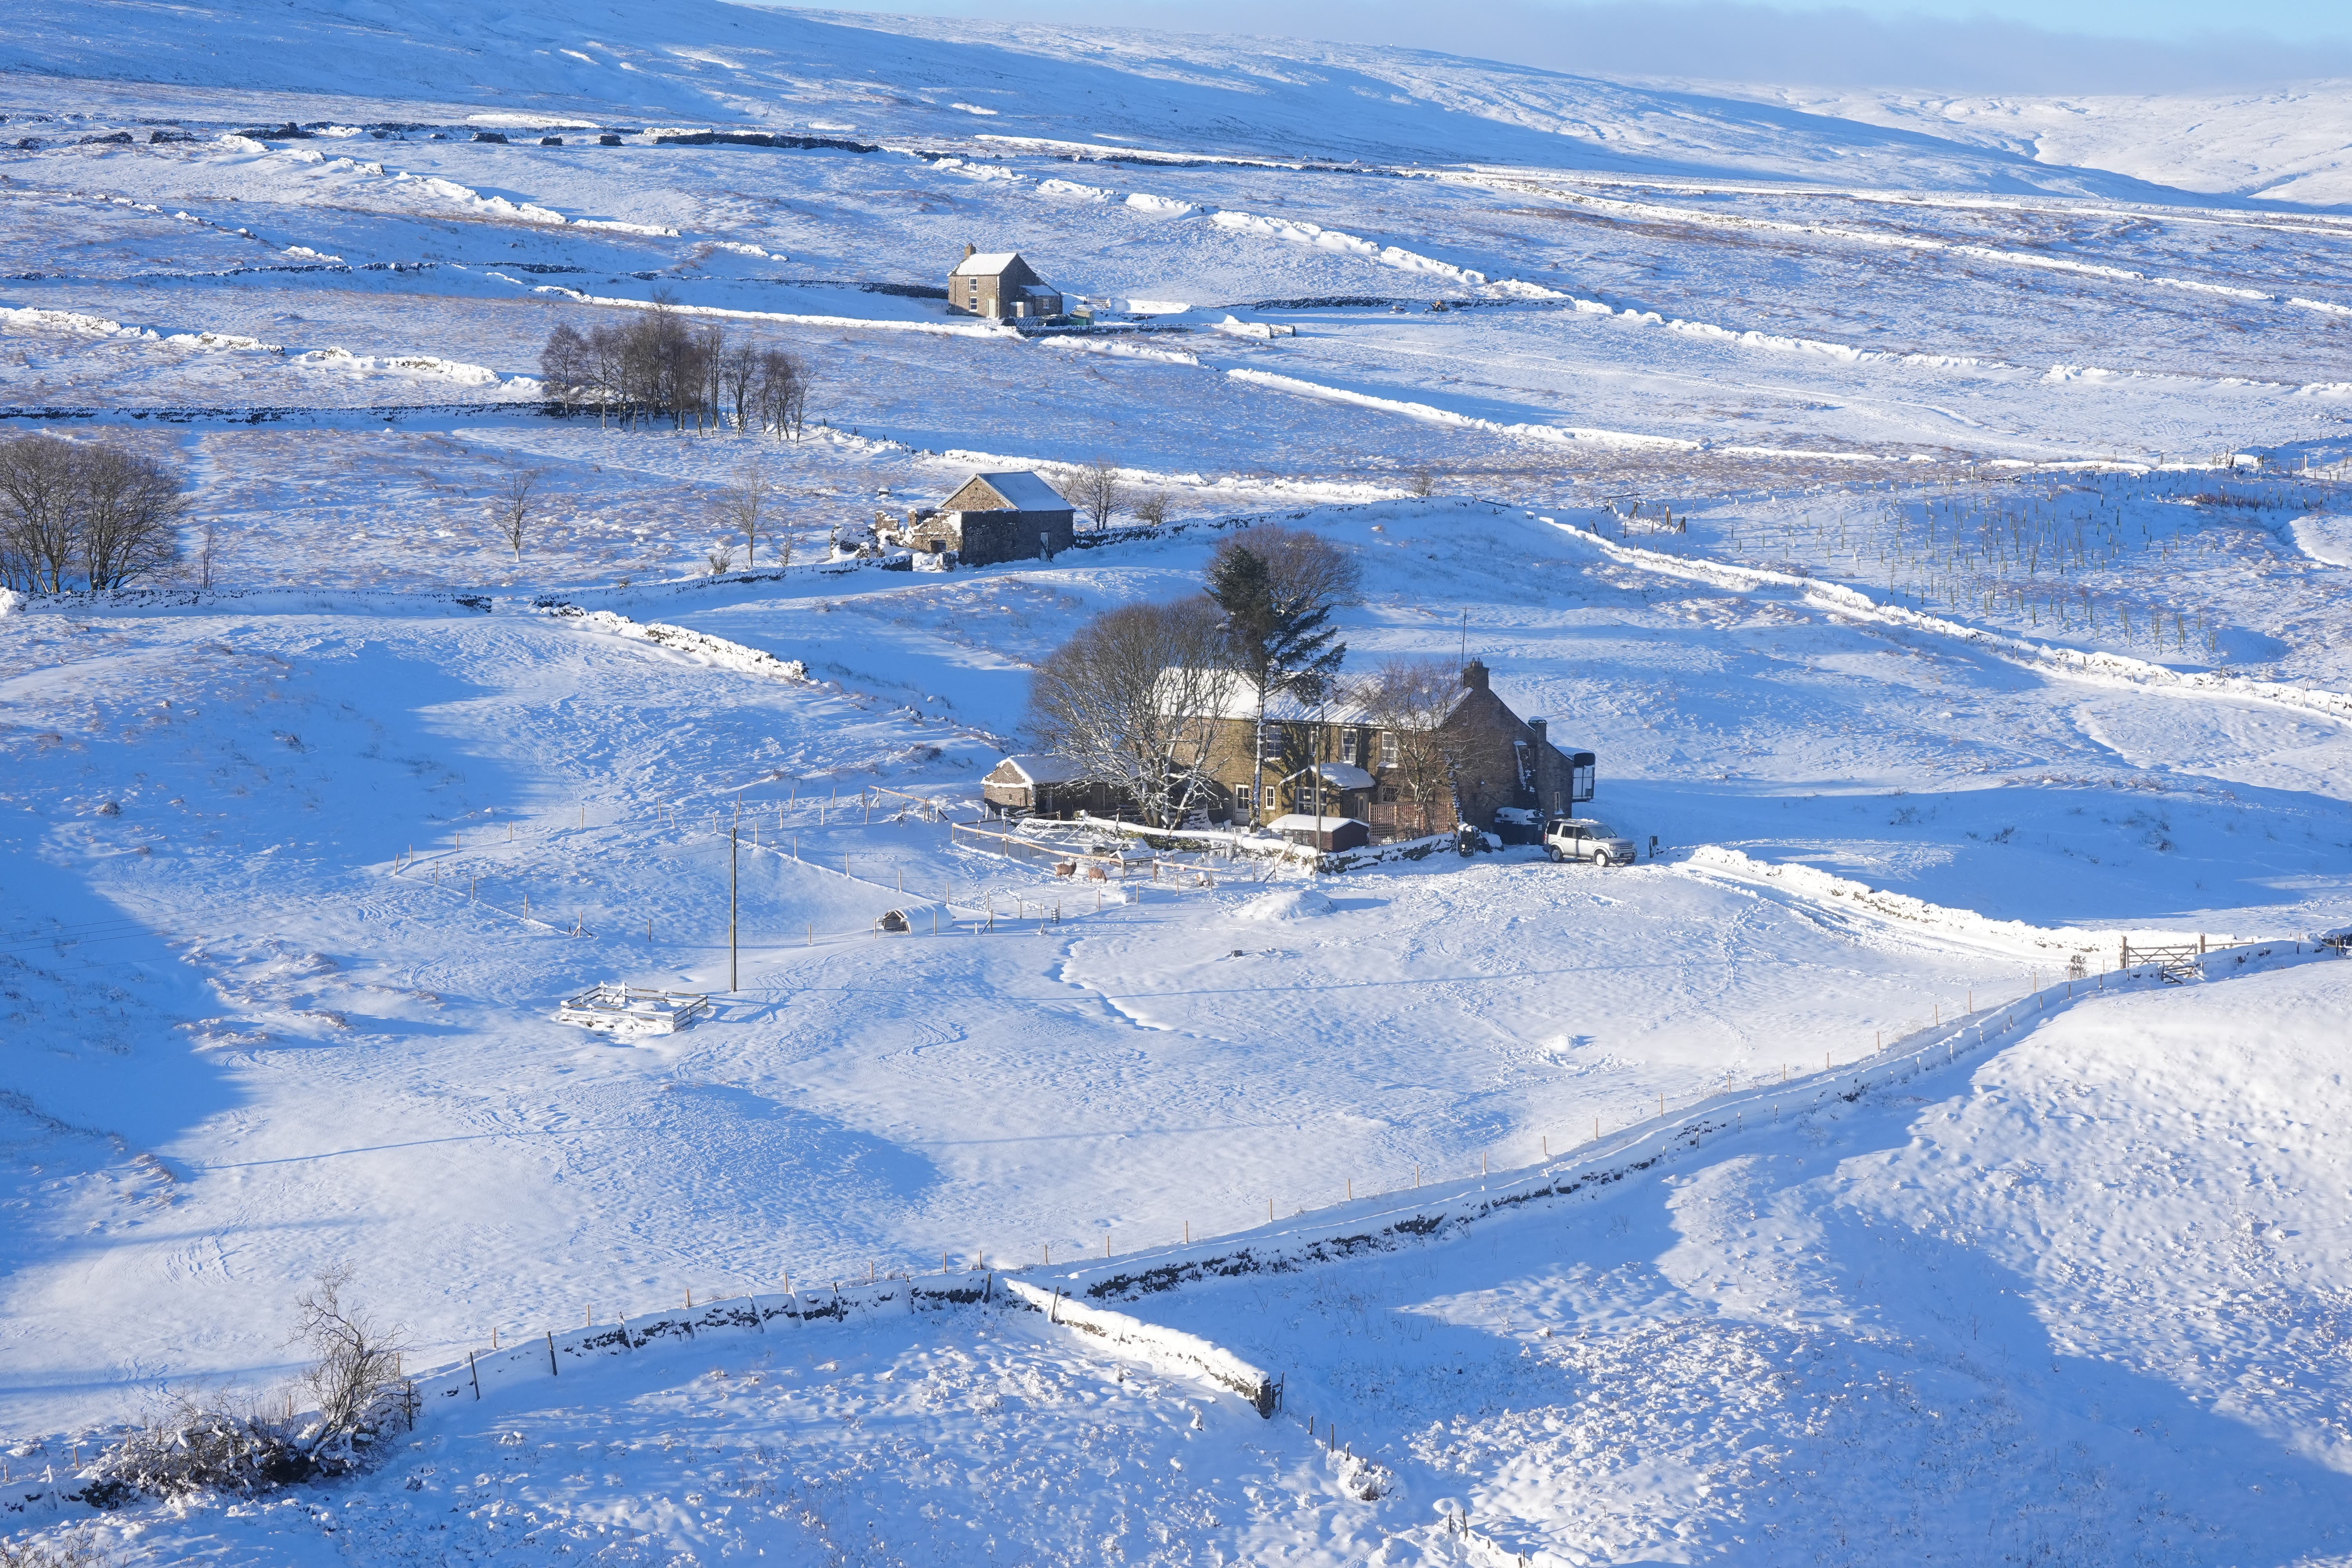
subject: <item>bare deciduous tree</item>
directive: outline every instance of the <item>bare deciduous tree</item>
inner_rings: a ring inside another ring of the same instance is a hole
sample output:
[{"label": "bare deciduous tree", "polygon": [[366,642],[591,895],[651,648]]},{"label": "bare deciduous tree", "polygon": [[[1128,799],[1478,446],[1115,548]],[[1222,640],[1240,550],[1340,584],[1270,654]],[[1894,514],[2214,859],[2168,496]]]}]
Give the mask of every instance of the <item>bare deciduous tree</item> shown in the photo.
[{"label": "bare deciduous tree", "polygon": [[208,517],[201,526],[196,559],[199,588],[208,591],[214,587],[220,546],[220,537],[217,521]]},{"label": "bare deciduous tree", "polygon": [[1399,827],[1420,835],[1443,831],[1453,823],[1456,784],[1456,754],[1442,731],[1464,696],[1460,674],[1441,660],[1394,658],[1385,660],[1354,688],[1353,696],[1380,727],[1376,755],[1385,787],[1396,788],[1404,797]]},{"label": "bare deciduous tree", "polygon": [[541,356],[541,385],[551,399],[568,408],[583,400],[600,380],[595,352],[588,338],[567,322],[560,322],[551,332]]},{"label": "bare deciduous tree", "polygon": [[108,444],[95,444],[80,453],[79,495],[81,560],[84,576],[93,590],[113,589],[172,563],[178,559],[178,525],[188,505],[177,476],[151,458]]},{"label": "bare deciduous tree", "polygon": [[1425,465],[1416,468],[1411,477],[1410,490],[1414,497],[1426,498],[1434,495],[1437,484],[1437,477],[1433,469]]},{"label": "bare deciduous tree", "polygon": [[1106,457],[1098,457],[1087,464],[1068,470],[1065,478],[1067,498],[1097,531],[1106,528],[1110,519],[1129,505],[1128,490],[1118,465]]},{"label": "bare deciduous tree", "polygon": [[1134,800],[1148,820],[1168,826],[1181,822],[1211,786],[1205,768],[1213,720],[1226,701],[1234,679],[1219,663],[1219,615],[1204,597],[1167,605],[1138,604],[1109,610],[1094,617],[1040,666],[1031,683],[1030,727],[1042,749],[1075,762],[1087,779],[1114,785]]},{"label": "bare deciduous tree", "polygon": [[1356,556],[1313,531],[1261,524],[1233,534],[1220,543],[1209,571],[1214,576],[1217,563],[1235,551],[1245,550],[1265,562],[1269,584],[1276,598],[1308,610],[1329,609],[1360,601],[1361,566]]},{"label": "bare deciduous tree", "polygon": [[806,358],[782,350],[763,350],[760,357],[756,395],[761,427],[774,430],[779,439],[799,439],[803,431],[806,405],[813,377],[812,367]]},{"label": "bare deciduous tree", "polygon": [[544,470],[523,468],[509,471],[495,494],[495,518],[500,537],[510,545],[516,561],[520,562],[533,513],[537,489]]},{"label": "bare deciduous tree", "polygon": [[732,409],[737,434],[748,434],[751,427],[750,421],[760,382],[761,353],[747,340],[727,347],[718,359],[718,381],[724,400]]},{"label": "bare deciduous tree", "polygon": [[1165,490],[1156,490],[1145,494],[1134,500],[1129,510],[1137,521],[1156,528],[1165,523],[1171,502],[1170,495]]},{"label": "bare deciduous tree", "polygon": [[76,450],[70,442],[36,434],[0,443],[0,570],[5,570],[6,585],[53,594],[65,591],[77,557],[74,499]]},{"label": "bare deciduous tree", "polygon": [[343,1297],[353,1275],[347,1265],[337,1264],[320,1272],[313,1289],[297,1298],[297,1329],[294,1341],[307,1345],[315,1360],[303,1375],[303,1384],[317,1403],[318,1427],[310,1445],[311,1456],[321,1464],[349,1466],[356,1446],[364,1444],[381,1425],[384,1397],[397,1383],[404,1342],[399,1330],[383,1324]]},{"label": "bare deciduous tree", "polygon": [[731,483],[715,493],[710,502],[713,515],[730,533],[740,535],[744,541],[744,557],[747,567],[755,566],[758,542],[774,497],[775,486],[762,460],[755,457],[738,465]]},{"label": "bare deciduous tree", "polygon": [[187,506],[176,474],[153,458],[110,441],[70,441],[37,434],[0,442],[0,584],[58,594],[78,585],[111,590],[171,563],[178,557],[177,525]]}]

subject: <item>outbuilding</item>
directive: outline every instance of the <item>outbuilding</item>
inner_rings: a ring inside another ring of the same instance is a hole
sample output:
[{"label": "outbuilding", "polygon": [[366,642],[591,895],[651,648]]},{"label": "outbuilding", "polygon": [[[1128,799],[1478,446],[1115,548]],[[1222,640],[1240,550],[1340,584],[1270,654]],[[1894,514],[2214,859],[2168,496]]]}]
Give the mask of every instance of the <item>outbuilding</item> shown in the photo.
[{"label": "outbuilding", "polygon": [[938,508],[911,515],[905,538],[909,547],[921,552],[956,552],[961,564],[973,566],[1051,556],[1072,547],[1075,532],[1075,508],[1041,477],[1031,471],[974,473]]},{"label": "outbuilding", "polygon": [[1276,818],[1269,825],[1274,831],[1294,843],[1328,852],[1360,848],[1370,844],[1370,831],[1368,823],[1353,817],[1289,814]]},{"label": "outbuilding", "polygon": [[983,798],[993,813],[1062,817],[1079,812],[1103,809],[1107,806],[1108,787],[1087,780],[1080,766],[1071,759],[1049,754],[1015,754],[1003,757],[983,778]]}]

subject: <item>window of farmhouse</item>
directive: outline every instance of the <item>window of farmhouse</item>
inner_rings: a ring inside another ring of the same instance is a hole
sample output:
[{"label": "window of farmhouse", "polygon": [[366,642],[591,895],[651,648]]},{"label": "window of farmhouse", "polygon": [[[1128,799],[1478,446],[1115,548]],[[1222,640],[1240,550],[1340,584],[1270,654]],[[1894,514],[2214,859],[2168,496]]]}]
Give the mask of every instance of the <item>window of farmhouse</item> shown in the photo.
[{"label": "window of farmhouse", "polygon": [[1341,761],[1343,764],[1354,765],[1358,759],[1358,734],[1354,730],[1344,731],[1341,737]]},{"label": "window of farmhouse", "polygon": [[1394,731],[1385,731],[1381,735],[1381,763],[1382,767],[1393,767],[1398,763],[1399,746],[1398,736]]}]

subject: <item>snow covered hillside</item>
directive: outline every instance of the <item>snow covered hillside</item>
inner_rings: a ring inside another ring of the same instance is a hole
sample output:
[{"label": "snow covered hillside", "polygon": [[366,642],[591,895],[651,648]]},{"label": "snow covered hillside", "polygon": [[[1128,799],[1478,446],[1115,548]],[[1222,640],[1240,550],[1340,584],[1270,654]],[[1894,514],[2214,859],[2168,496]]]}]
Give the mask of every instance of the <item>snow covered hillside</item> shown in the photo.
[{"label": "snow covered hillside", "polygon": [[[2341,1046],[2352,922],[2352,237],[2325,152],[1980,134],[1981,116],[1636,87],[1396,50],[620,1],[600,8],[68,5],[27,10],[0,40],[0,433],[140,453],[187,484],[181,560],[123,592],[0,595],[0,1532],[117,1563],[499,1562],[1865,1563],[2335,1563],[2347,1559]],[[1531,848],[1377,859],[1328,874],[1196,839],[1103,884],[1059,877],[972,834],[982,773],[1024,741],[1030,672],[1098,611],[1191,595],[1219,542],[1268,521],[1316,532],[1362,567],[1363,596],[1337,612],[1354,673],[1391,656],[1485,660],[1505,701],[1600,761],[1594,813],[1646,850],[1633,867],[1554,866]],[[109,1435],[163,1390],[226,1387],[280,1401],[293,1296],[332,1264],[408,1335],[427,1405],[383,1468],[356,1480],[97,1513],[77,1500]],[[803,433],[635,426],[551,402],[543,344],[659,310],[812,368]],[[974,469],[1034,468],[1063,484],[1099,459],[1166,521],[1118,517],[1055,558],[932,574],[843,556],[877,514],[939,503]],[[949,311],[942,284],[966,244],[1023,253],[1094,325],[1025,331]],[[557,1022],[564,998],[613,980],[714,994],[691,1028],[618,1039]],[[757,468],[773,493],[751,560],[713,504]],[[520,542],[495,517],[526,477],[534,510]]]}]

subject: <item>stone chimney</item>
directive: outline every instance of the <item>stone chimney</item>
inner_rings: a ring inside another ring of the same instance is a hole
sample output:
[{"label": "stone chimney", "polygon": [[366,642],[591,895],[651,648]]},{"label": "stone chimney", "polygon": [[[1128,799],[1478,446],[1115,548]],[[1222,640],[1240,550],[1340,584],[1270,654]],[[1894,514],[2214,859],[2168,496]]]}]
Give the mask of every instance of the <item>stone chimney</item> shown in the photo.
[{"label": "stone chimney", "polygon": [[1461,672],[1461,683],[1465,689],[1484,691],[1489,689],[1489,669],[1482,660],[1474,658]]},{"label": "stone chimney", "polygon": [[1538,814],[1548,816],[1558,809],[1554,803],[1549,767],[1551,750],[1548,737],[1548,719],[1538,716],[1529,716],[1524,721],[1533,736],[1533,787]]},{"label": "stone chimney", "polygon": [[968,240],[963,247],[962,256],[967,260],[976,253],[976,246]]}]

